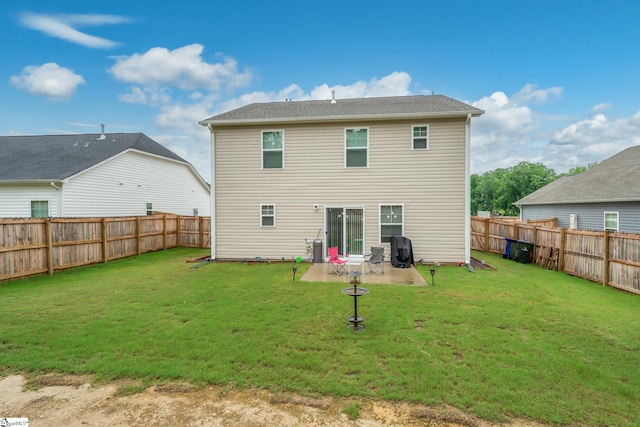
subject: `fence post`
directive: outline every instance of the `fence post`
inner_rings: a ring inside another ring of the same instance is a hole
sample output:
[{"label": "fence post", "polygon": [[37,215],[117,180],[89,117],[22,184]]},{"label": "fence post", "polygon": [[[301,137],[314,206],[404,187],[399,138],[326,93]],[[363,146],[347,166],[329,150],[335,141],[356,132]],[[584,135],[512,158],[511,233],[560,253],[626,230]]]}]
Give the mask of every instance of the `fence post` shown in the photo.
[{"label": "fence post", "polygon": [[52,246],[52,240],[50,222],[51,224],[51,219],[47,218],[45,221],[45,229],[46,251],[47,263],[48,273],[51,277],[54,273],[53,261]]},{"label": "fence post", "polygon": [[564,271],[564,257],[565,235],[565,228],[561,228],[560,232],[560,236],[558,260],[558,271]]},{"label": "fence post", "polygon": [[532,258],[534,263],[535,263],[537,259],[536,252],[540,252],[537,244],[537,227],[535,224],[532,229],[532,237],[533,249]]},{"label": "fence post", "polygon": [[140,226],[141,222],[140,220],[140,216],[136,216],[136,231],[137,251],[137,255],[141,255],[141,233]]},{"label": "fence post", "polygon": [[102,217],[102,245],[103,263],[107,263],[108,259],[108,245],[107,226],[106,217]]},{"label": "fence post", "polygon": [[181,247],[181,217],[182,216],[178,215],[176,217],[176,247]]},{"label": "fence post", "polygon": [[607,286],[609,279],[609,256],[610,236],[609,231],[605,229],[603,237],[604,239],[603,244],[604,248],[603,249],[603,286]]},{"label": "fence post", "polygon": [[483,251],[487,252],[491,251],[490,250],[489,243],[490,245],[490,235],[489,231],[490,225],[490,218],[484,218],[485,225],[484,230],[485,228],[484,245]]},{"label": "fence post", "polygon": [[167,221],[166,214],[163,214],[163,249],[167,250]]},{"label": "fence post", "polygon": [[199,242],[198,247],[203,248],[204,246],[204,218],[202,217],[198,217],[199,233]]}]

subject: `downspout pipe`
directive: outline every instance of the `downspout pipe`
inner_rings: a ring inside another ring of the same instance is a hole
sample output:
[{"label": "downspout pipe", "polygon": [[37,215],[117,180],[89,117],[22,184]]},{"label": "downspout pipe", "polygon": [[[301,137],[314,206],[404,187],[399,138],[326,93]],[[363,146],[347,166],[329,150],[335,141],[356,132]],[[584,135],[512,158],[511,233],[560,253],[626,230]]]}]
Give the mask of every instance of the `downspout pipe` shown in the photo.
[{"label": "downspout pipe", "polygon": [[215,134],[212,123],[209,123],[208,127],[210,131],[211,147],[211,197],[210,230],[211,252],[211,260],[216,260],[216,247],[217,243],[216,224],[216,177],[215,146]]},{"label": "downspout pipe", "polygon": [[[50,182],[50,185],[58,191],[58,217],[62,217],[63,216],[62,197],[62,188],[58,186],[53,182]],[[50,216],[54,216],[50,214],[52,213],[50,212],[49,212]]]},{"label": "downspout pipe", "polygon": [[470,185],[470,153],[471,149],[470,145],[471,119],[472,115],[468,113],[465,126],[465,216],[464,214],[465,222],[465,262],[468,266],[471,260],[470,236],[471,231],[470,226],[470,192],[471,194]]}]

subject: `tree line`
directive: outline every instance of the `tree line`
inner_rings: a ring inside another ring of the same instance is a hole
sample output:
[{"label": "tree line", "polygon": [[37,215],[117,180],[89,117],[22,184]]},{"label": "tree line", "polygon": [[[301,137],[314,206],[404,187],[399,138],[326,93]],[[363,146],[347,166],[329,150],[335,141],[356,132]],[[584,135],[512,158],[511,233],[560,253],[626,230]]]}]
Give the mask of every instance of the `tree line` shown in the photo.
[{"label": "tree line", "polygon": [[470,183],[471,215],[477,215],[478,211],[488,211],[492,214],[504,216],[519,216],[519,210],[513,203],[544,186],[565,175],[573,175],[583,172],[597,163],[595,163],[570,169],[567,173],[558,174],[553,170],[540,163],[521,162],[508,168],[501,168],[481,174],[471,174]]}]

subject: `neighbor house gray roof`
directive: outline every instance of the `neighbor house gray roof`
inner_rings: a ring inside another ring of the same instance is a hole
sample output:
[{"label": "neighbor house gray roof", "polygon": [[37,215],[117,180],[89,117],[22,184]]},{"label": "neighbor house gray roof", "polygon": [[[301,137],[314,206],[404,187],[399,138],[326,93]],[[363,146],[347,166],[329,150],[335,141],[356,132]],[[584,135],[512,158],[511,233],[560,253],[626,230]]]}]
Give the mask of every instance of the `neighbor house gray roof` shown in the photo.
[{"label": "neighbor house gray roof", "polygon": [[630,201],[640,201],[640,146],[635,146],[626,149],[619,153],[579,174],[566,176],[554,181],[514,203],[519,206],[528,205],[588,203]]},{"label": "neighbor house gray roof", "polygon": [[422,95],[420,96],[404,96],[348,99],[326,100],[273,102],[269,103],[255,103],[214,116],[198,122],[202,125],[235,125],[245,123],[263,123],[348,120],[356,120],[360,119],[373,120],[412,118],[443,117],[480,116],[484,111],[443,95]]},{"label": "neighbor house gray roof", "polygon": [[101,138],[101,134],[52,135],[44,136],[0,136],[0,181],[21,181],[62,180],[89,168],[127,150],[132,149],[167,158],[188,164],[188,162],[168,149],[141,133],[108,133],[105,138]]}]

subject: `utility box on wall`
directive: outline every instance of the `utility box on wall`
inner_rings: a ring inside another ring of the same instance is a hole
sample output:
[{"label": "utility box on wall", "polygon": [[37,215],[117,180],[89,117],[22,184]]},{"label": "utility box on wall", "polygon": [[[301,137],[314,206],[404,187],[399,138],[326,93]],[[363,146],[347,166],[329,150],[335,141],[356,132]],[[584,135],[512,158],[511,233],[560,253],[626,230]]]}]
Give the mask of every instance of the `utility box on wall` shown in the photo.
[{"label": "utility box on wall", "polygon": [[578,215],[576,214],[570,214],[569,217],[569,224],[570,222],[569,228],[572,229],[577,229],[578,227]]}]

